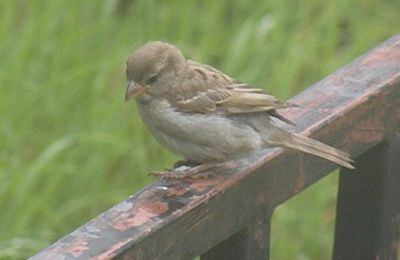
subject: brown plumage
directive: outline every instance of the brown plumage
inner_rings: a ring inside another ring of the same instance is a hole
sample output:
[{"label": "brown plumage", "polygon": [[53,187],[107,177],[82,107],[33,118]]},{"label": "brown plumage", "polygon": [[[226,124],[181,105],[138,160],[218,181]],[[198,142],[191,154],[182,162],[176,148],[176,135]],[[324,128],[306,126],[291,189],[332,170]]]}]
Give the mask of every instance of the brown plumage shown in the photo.
[{"label": "brown plumage", "polygon": [[281,146],[305,152],[327,159],[347,168],[353,169],[352,160],[348,154],[310,138],[289,132],[274,125],[269,117],[274,116],[287,123],[294,123],[277,113],[277,109],[296,106],[288,102],[279,101],[273,96],[260,89],[255,88],[231,78],[220,71],[208,65],[185,59],[180,51],[172,45],[161,42],[149,42],[135,51],[128,59],[127,68],[128,86],[126,92],[126,101],[133,97],[137,100],[138,110],[143,120],[158,141],[165,147],[175,153],[183,156],[185,160],[195,161],[203,164],[223,161],[245,156],[252,152],[259,150],[277,146]]},{"label": "brown plumage", "polygon": [[259,112],[269,112],[279,108],[284,108],[294,106],[294,104],[279,101],[273,96],[266,93],[262,89],[253,88],[244,83],[240,82],[229,77],[213,67],[188,60],[187,62],[188,70],[184,85],[183,83],[180,88],[176,88],[169,92],[167,97],[170,101],[175,103],[178,109],[187,112],[209,113],[230,114],[237,114]]}]

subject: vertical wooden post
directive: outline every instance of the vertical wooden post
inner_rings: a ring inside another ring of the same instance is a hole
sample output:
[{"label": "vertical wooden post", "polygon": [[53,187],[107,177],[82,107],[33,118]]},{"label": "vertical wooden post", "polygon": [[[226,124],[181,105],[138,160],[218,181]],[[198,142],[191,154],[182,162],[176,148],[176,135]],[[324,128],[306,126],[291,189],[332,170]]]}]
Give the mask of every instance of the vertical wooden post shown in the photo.
[{"label": "vertical wooden post", "polygon": [[397,259],[397,249],[399,244],[400,212],[400,133],[396,129],[392,136],[385,142],[380,144],[361,156],[356,161],[356,170],[352,172],[343,171],[340,177],[337,208],[335,237],[333,259],[341,260],[344,259]]},{"label": "vertical wooden post", "polygon": [[264,215],[259,215],[251,225],[249,225],[244,229],[236,233],[209,250],[201,256],[201,260],[231,259],[257,260],[260,259],[264,260],[269,258],[270,230],[270,216]]}]

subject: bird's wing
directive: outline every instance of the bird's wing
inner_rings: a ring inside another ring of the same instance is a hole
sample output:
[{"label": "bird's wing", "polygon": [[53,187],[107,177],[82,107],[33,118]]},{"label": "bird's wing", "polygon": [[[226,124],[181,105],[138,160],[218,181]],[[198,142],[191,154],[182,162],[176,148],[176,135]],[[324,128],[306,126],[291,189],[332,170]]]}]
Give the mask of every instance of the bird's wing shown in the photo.
[{"label": "bird's wing", "polygon": [[274,116],[275,109],[296,106],[293,104],[279,101],[275,97],[264,92],[263,90],[251,87],[244,83],[235,80],[214,68],[210,66],[197,63],[189,60],[188,63],[189,67],[187,77],[181,85],[175,88],[169,96],[178,110],[183,112],[204,113],[237,114],[260,112],[271,112]]}]

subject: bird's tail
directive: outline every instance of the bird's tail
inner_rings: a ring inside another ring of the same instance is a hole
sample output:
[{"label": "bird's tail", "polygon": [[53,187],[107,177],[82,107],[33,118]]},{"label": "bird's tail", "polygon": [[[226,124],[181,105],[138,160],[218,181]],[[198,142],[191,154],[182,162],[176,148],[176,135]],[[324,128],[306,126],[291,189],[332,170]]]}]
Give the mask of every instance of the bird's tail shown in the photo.
[{"label": "bird's tail", "polygon": [[337,149],[305,136],[303,136],[293,133],[291,133],[283,129],[276,127],[277,131],[272,135],[269,136],[268,141],[269,143],[297,150],[317,156],[334,162],[339,165],[350,169],[354,169],[353,165],[351,164],[355,162],[351,159],[349,154],[343,151]]}]

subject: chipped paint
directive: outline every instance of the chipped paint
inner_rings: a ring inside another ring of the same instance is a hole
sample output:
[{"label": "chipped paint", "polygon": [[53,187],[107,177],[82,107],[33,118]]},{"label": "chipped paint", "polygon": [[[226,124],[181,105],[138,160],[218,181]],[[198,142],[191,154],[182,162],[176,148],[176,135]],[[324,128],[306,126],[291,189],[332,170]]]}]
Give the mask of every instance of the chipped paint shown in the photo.
[{"label": "chipped paint", "polygon": [[164,213],[168,210],[168,204],[160,201],[152,201],[154,202],[144,203],[135,207],[135,206],[123,212],[119,217],[112,225],[113,228],[120,231],[143,225],[144,223],[153,221],[155,220],[151,218],[159,217],[158,216]]}]

